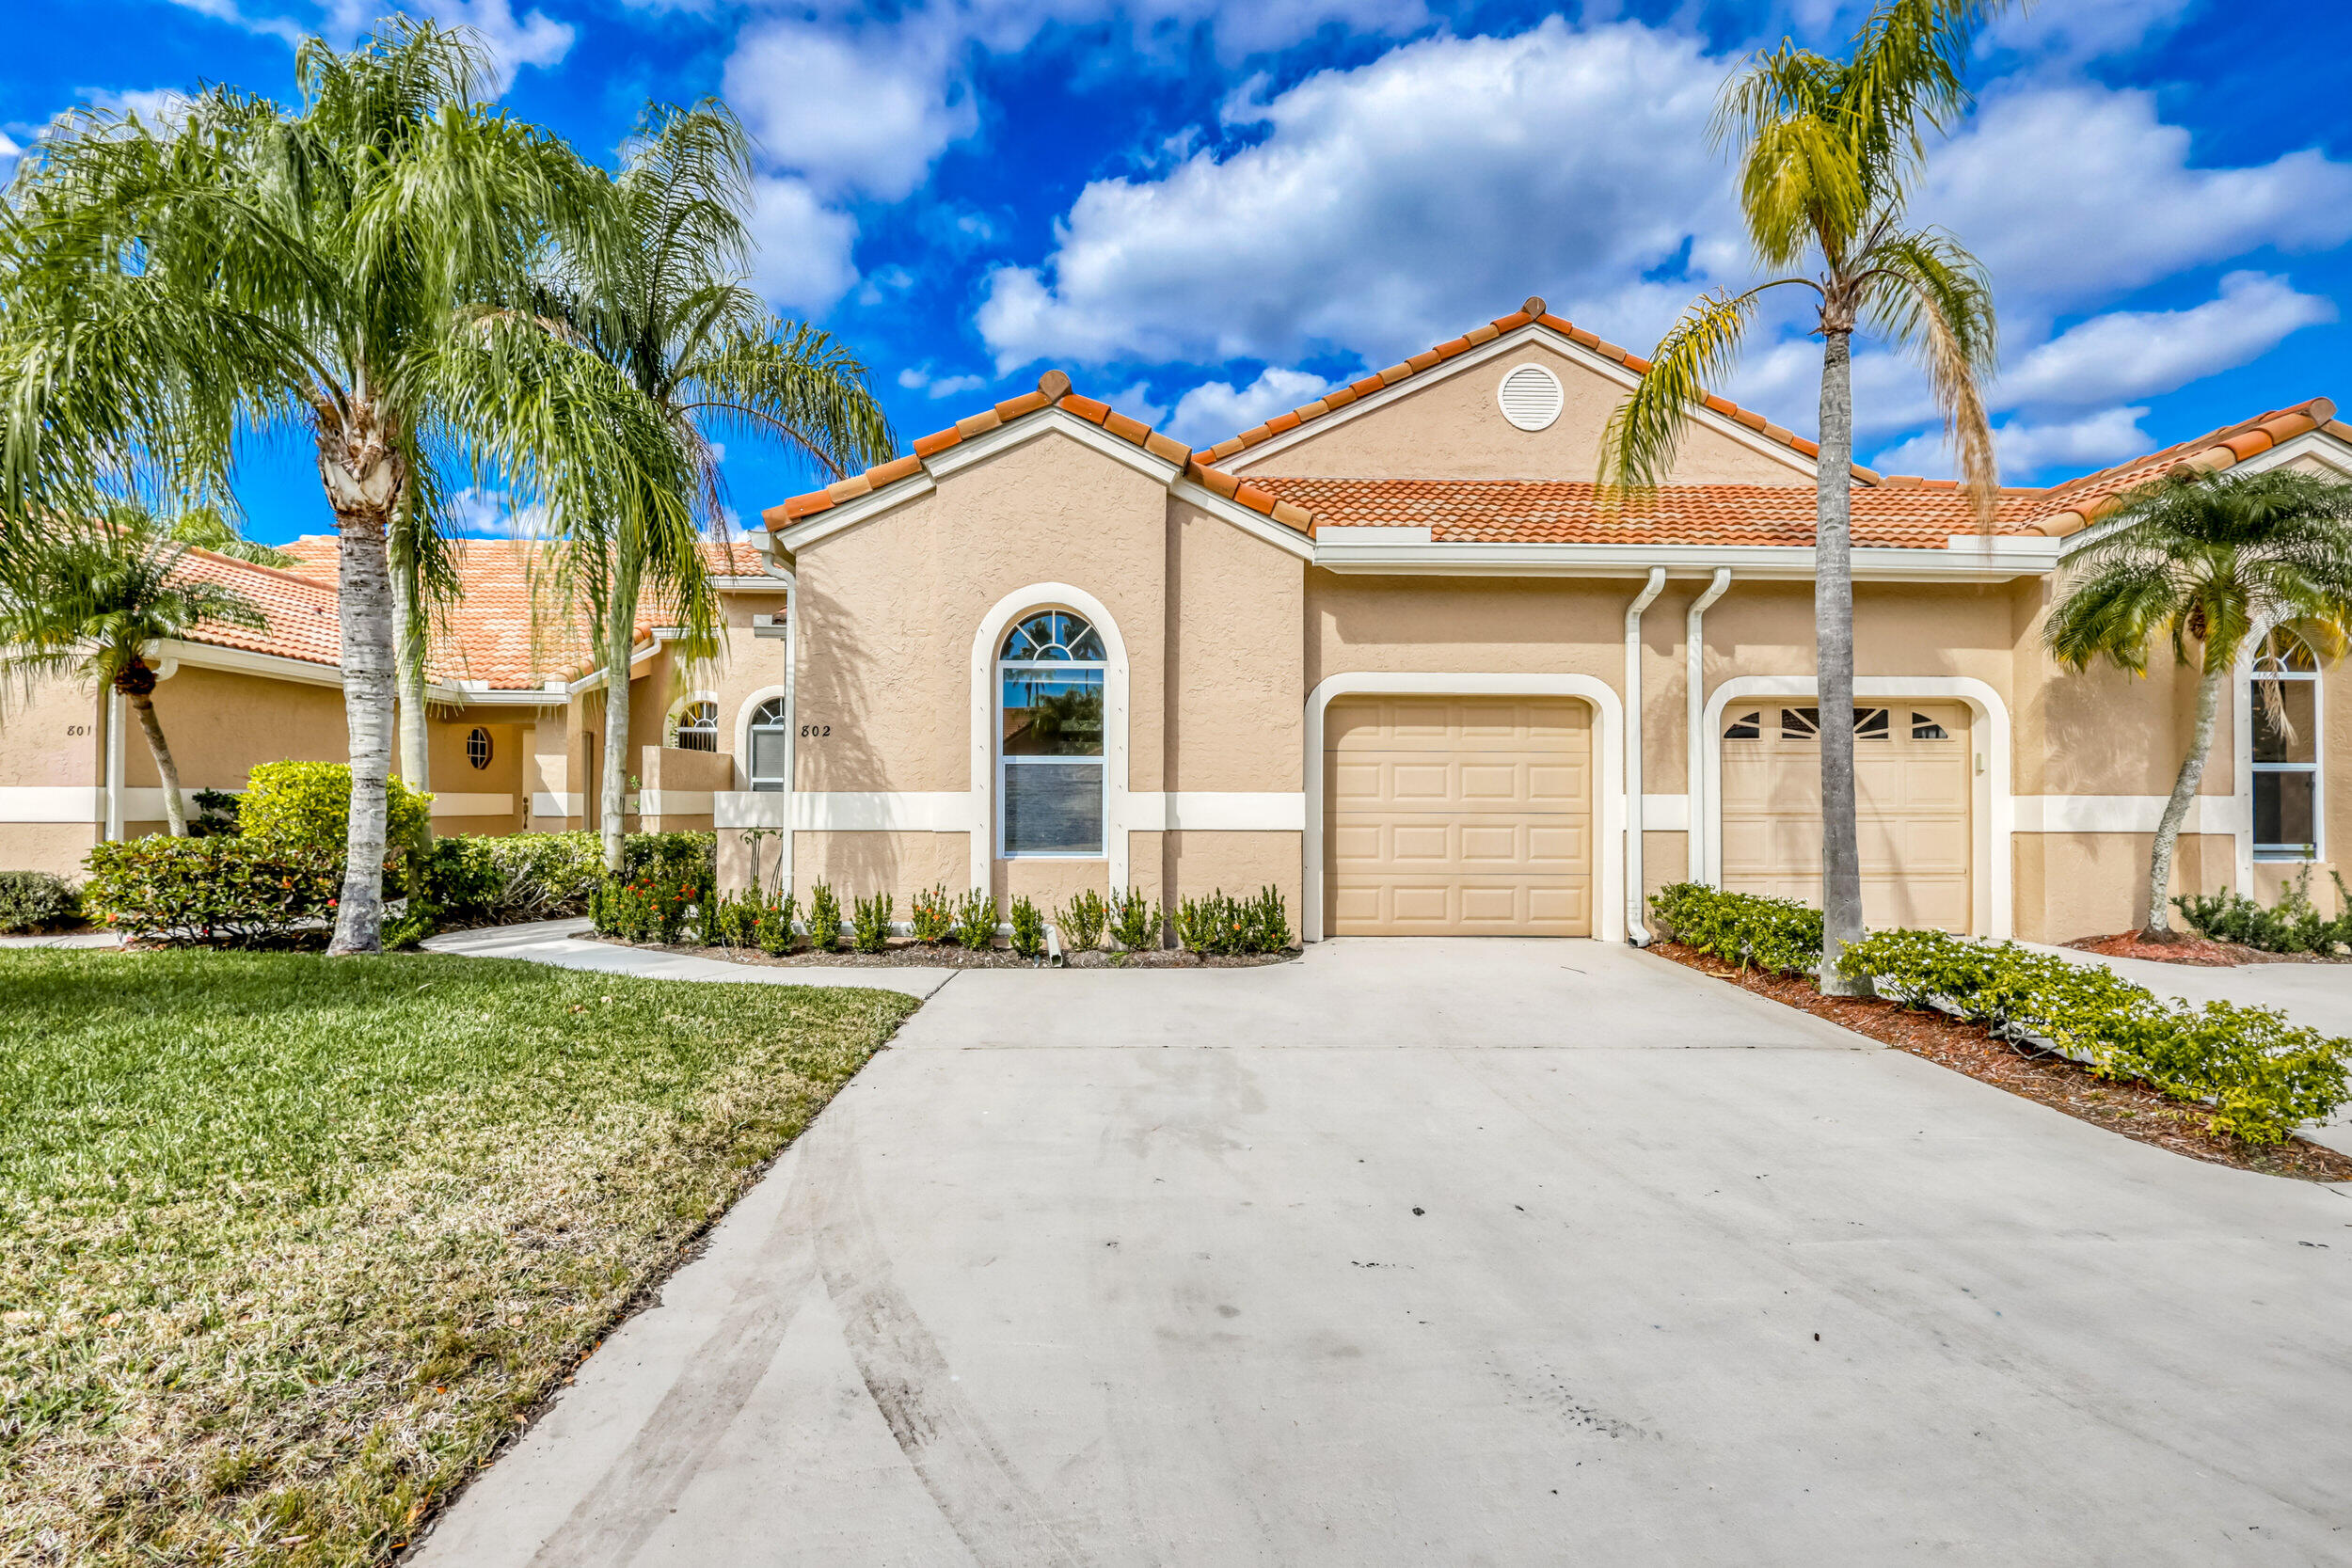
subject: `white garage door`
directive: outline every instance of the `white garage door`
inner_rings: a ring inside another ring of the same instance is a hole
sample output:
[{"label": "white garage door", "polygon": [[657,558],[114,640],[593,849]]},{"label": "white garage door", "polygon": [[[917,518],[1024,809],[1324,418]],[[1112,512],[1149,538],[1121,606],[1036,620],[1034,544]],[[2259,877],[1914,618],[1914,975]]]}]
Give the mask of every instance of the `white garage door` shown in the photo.
[{"label": "white garage door", "polygon": [[[1866,923],[1875,929],[1897,926],[1968,932],[1972,900],[1970,712],[1963,704],[1893,701],[1856,706],[1857,830]],[[1818,708],[1808,703],[1735,704],[1726,714],[1722,751],[1722,882],[1726,889],[1792,897],[1819,906],[1820,845]]]},{"label": "white garage door", "polygon": [[1327,709],[1325,744],[1326,927],[1333,934],[1589,935],[1592,905],[1592,768],[1589,708],[1576,699],[1363,696],[1339,699]]}]

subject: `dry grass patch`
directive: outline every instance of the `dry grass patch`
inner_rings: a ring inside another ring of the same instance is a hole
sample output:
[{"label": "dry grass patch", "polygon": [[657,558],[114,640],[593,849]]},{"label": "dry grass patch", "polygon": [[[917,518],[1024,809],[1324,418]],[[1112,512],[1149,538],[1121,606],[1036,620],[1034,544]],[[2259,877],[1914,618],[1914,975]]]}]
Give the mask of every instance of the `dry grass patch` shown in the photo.
[{"label": "dry grass patch", "polygon": [[0,1562],[344,1565],[387,1560],[439,1496],[463,1480],[894,1031],[916,1004],[889,991],[651,981],[430,955],[356,962],[293,954],[0,952]]}]

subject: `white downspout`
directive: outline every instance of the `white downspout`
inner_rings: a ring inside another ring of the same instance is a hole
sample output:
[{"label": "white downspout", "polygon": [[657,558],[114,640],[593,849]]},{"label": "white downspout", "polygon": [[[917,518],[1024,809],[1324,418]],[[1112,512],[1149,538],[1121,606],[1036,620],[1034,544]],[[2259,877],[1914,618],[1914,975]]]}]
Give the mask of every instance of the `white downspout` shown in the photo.
[{"label": "white downspout", "polygon": [[109,683],[106,693],[105,743],[105,781],[104,836],[106,842],[119,842],[123,838],[124,791],[125,768],[123,752],[123,706],[120,693]]},{"label": "white downspout", "polygon": [[1629,604],[1625,614],[1626,672],[1624,692],[1626,719],[1624,774],[1627,828],[1624,857],[1627,940],[1636,946],[1647,946],[1652,940],[1644,922],[1642,770],[1643,740],[1642,712],[1641,623],[1645,611],[1661,592],[1667,577],[1664,566],[1652,566],[1645,588]]},{"label": "white downspout", "polygon": [[1702,624],[1705,612],[1727,592],[1733,575],[1730,567],[1717,567],[1710,584],[1690,606],[1686,615],[1686,735],[1688,753],[1686,765],[1686,879],[1712,885],[1712,877],[1704,858],[1705,842],[1706,783],[1703,771],[1704,647]]}]

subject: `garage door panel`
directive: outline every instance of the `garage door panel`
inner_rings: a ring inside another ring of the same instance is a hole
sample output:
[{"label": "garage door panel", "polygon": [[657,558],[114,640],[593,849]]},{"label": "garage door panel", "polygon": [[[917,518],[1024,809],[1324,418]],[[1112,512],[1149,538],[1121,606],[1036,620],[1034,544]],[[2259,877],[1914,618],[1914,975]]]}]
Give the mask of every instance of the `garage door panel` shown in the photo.
[{"label": "garage door panel", "polygon": [[[1875,928],[1898,925],[1964,931],[1970,928],[1973,859],[1971,750],[1964,705],[1889,702],[1885,736],[1856,741],[1857,847],[1862,869],[1865,920]],[[1721,776],[1723,879],[1727,888],[1819,904],[1820,839],[1818,741],[1783,732],[1783,704],[1767,702],[1740,711],[1760,711],[1757,738],[1724,737]]]},{"label": "garage door panel", "polygon": [[1343,699],[1327,713],[1327,908],[1332,934],[1584,934],[1590,932],[1591,758],[1587,709],[1576,700],[1383,697]]}]

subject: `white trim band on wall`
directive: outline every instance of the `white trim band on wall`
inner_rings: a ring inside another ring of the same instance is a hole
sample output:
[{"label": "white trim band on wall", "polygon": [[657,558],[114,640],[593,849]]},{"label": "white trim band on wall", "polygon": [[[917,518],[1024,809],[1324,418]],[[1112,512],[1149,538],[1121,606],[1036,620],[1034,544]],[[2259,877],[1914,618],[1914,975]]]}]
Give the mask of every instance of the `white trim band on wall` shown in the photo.
[{"label": "white trim band on wall", "polygon": [[[1972,751],[1980,752],[1984,766],[1972,778],[1972,933],[2006,940],[2013,929],[2010,768],[2010,724],[2005,703],[1990,685],[1971,677],[1945,676],[1890,677],[1856,677],[1855,698],[1958,700],[1969,705],[1983,738],[1979,744],[1972,735]],[[1743,676],[1726,680],[1710,694],[1705,709],[1705,775],[1709,782],[1701,825],[1709,883],[1722,885],[1722,738],[1724,710],[1732,703],[1757,697],[1818,697],[1818,682],[1808,676]]]},{"label": "white trim band on wall", "polygon": [[532,816],[545,817],[571,817],[580,816],[583,795],[578,792],[561,793],[539,791],[532,794]]},{"label": "white trim band on wall", "polygon": [[[2163,796],[2018,796],[2012,800],[2013,832],[2037,833],[2100,832],[2153,833],[2169,798]],[[2180,832],[2201,835],[2232,836],[2250,831],[2250,813],[2246,802],[2234,795],[2200,795],[2194,799]]]},{"label": "white trim band on wall", "polygon": [[106,820],[106,792],[102,786],[0,786],[0,822],[95,824]]},{"label": "white trim band on wall", "polygon": [[431,816],[435,818],[513,816],[516,798],[511,793],[475,793],[436,792],[431,807]]},{"label": "white trim band on wall", "polygon": [[1337,697],[1359,694],[1570,696],[1585,701],[1594,708],[1597,731],[1593,841],[1596,862],[1594,936],[1618,942],[1625,936],[1624,860],[1625,829],[1623,710],[1618,693],[1597,676],[1572,674],[1392,673],[1360,672],[1331,675],[1312,689],[1305,707],[1305,823],[1302,933],[1307,942],[1323,940],[1324,748],[1327,706]]}]

